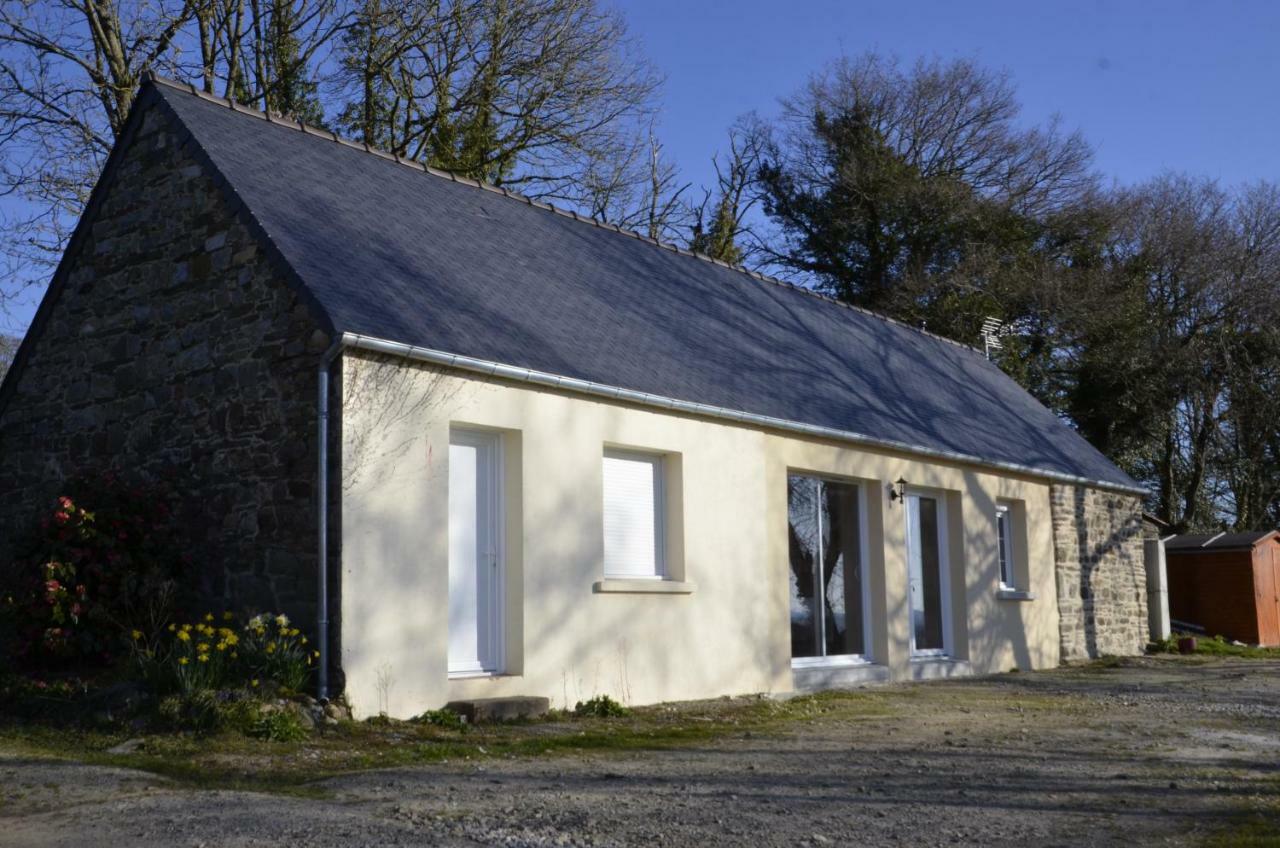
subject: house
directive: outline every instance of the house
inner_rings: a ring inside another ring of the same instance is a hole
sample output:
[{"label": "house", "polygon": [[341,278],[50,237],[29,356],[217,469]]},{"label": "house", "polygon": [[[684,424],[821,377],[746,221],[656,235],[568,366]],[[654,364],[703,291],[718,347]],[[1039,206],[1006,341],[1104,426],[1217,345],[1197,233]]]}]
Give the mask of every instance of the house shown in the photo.
[{"label": "house", "polygon": [[176,479],[201,554],[215,566],[205,589],[219,604],[285,611],[314,625],[324,649],[322,692],[345,691],[357,711],[405,716],[465,696],[544,695],[561,704],[603,693],[631,703],[1055,666],[1064,660],[1141,651],[1148,632],[1141,532],[1141,488],[975,350],[758,275],[202,94],[185,85],[147,80],[0,394],[0,526],[16,528],[67,474],[111,460]]},{"label": "house", "polygon": [[1280,531],[1255,531],[1179,535],[1165,540],[1170,616],[1176,626],[1253,644],[1269,646],[1280,645]]}]

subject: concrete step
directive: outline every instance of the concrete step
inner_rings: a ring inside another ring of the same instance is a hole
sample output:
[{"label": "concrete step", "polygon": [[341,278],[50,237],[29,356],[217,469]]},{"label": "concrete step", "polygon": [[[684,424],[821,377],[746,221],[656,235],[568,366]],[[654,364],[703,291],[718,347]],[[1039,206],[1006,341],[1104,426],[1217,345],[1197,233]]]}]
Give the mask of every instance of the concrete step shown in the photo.
[{"label": "concrete step", "polygon": [[525,718],[535,718],[546,714],[550,706],[549,699],[545,697],[527,696],[511,696],[507,697],[467,699],[452,701],[445,705],[445,709],[463,716],[468,722],[472,724],[506,721]]}]

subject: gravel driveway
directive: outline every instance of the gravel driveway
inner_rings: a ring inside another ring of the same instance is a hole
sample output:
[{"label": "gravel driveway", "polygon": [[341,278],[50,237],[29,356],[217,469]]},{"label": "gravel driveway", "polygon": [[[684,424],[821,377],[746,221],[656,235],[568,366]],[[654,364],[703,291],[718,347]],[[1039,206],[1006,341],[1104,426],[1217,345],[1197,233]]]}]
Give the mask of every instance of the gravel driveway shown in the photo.
[{"label": "gravel driveway", "polygon": [[1245,815],[1280,814],[1280,662],[1137,659],[1115,665],[875,689],[871,702],[884,708],[852,714],[817,704],[812,717],[766,735],[739,733],[712,744],[675,750],[521,759],[484,758],[420,768],[358,773],[326,781],[327,800],[184,789],[145,772],[26,760],[0,753],[0,844],[8,846],[719,845],[1194,845]]}]

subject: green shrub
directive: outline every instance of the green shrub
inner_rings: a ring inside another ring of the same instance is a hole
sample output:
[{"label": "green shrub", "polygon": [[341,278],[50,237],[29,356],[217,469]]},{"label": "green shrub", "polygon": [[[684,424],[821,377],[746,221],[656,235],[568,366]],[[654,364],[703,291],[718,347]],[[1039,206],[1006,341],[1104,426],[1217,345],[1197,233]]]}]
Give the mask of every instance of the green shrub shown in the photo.
[{"label": "green shrub", "polygon": [[467,725],[462,716],[450,710],[439,709],[437,710],[429,710],[414,718],[413,721],[452,730],[467,730]]},{"label": "green shrub", "polygon": [[16,559],[2,570],[2,629],[10,642],[0,654],[9,656],[22,668],[109,666],[123,653],[131,629],[154,635],[169,621],[192,566],[171,511],[172,496],[153,486],[127,485],[111,474],[70,483],[24,540],[18,541]]},{"label": "green shrub", "polygon": [[308,735],[308,731],[296,713],[288,710],[278,710],[260,714],[249,730],[248,735],[270,741],[281,742],[292,742],[304,740]]},{"label": "green shrub", "polygon": [[251,736],[261,717],[261,703],[249,693],[235,690],[198,690],[187,694],[170,695],[160,701],[157,710],[159,717],[172,728],[202,732],[235,731]]},{"label": "green shrub", "polygon": [[574,715],[580,717],[599,717],[604,718],[625,716],[629,714],[629,709],[607,695],[598,695],[588,700],[578,702],[574,708]]},{"label": "green shrub", "polygon": [[175,728],[204,732],[213,732],[223,728],[223,711],[216,692],[206,690],[199,690],[188,694],[171,696],[161,700],[158,708],[159,716]]}]

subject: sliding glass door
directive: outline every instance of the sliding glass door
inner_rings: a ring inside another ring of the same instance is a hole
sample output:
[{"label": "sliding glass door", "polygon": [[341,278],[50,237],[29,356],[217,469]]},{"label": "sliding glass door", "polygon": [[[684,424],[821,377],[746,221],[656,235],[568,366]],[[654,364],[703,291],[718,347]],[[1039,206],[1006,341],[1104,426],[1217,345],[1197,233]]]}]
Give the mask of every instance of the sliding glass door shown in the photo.
[{"label": "sliding glass door", "polygon": [[868,655],[866,616],[866,579],[862,548],[863,532],[861,493],[859,485],[791,474],[788,480],[790,603],[792,657],[800,664],[821,662],[826,658],[864,658]]}]

